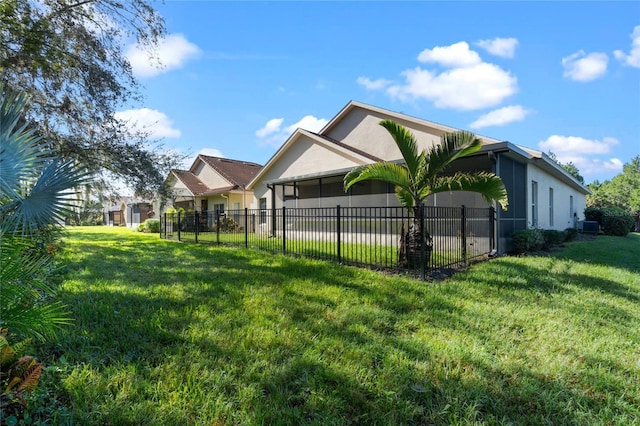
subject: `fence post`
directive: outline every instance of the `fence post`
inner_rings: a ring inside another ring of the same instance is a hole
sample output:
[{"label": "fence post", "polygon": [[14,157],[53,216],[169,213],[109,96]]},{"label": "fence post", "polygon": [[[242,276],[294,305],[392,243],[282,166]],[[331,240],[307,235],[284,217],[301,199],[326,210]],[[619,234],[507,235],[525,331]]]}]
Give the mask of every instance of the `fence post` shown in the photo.
[{"label": "fence post", "polygon": [[177,215],[178,223],[178,241],[181,241],[181,214],[179,210],[178,212],[178,217]]},{"label": "fence post", "polygon": [[167,214],[165,211],[164,216],[164,233],[165,239],[168,239],[167,234]]},{"label": "fence post", "polygon": [[221,225],[220,220],[220,210],[218,209],[216,209],[216,241],[219,246],[220,242],[220,229]]},{"label": "fence post", "polygon": [[467,262],[467,251],[466,228],[466,209],[463,204],[461,207],[461,249],[463,266],[466,266]]},{"label": "fence post", "polygon": [[195,222],[194,226],[195,240],[196,245],[198,243],[199,225],[199,215],[198,211],[194,211],[194,216]]},{"label": "fence post", "polygon": [[245,207],[244,212],[245,210],[245,215],[244,219],[245,225],[244,223],[245,233],[245,248],[248,248],[248,208]]},{"label": "fence post", "polygon": [[496,249],[495,242],[495,210],[493,206],[489,206],[489,228],[490,248],[490,252]]},{"label": "fence post", "polygon": [[421,203],[418,210],[419,218],[419,223],[421,234],[420,254],[421,262],[421,277],[423,281],[426,280],[426,252],[425,229],[424,204]]},{"label": "fence post", "polygon": [[282,208],[282,245],[283,253],[286,253],[286,235],[285,231],[286,225],[286,208],[284,205]]},{"label": "fence post", "polygon": [[337,222],[336,226],[337,240],[337,260],[340,264],[341,262],[341,206],[337,204],[336,211],[336,216]]}]

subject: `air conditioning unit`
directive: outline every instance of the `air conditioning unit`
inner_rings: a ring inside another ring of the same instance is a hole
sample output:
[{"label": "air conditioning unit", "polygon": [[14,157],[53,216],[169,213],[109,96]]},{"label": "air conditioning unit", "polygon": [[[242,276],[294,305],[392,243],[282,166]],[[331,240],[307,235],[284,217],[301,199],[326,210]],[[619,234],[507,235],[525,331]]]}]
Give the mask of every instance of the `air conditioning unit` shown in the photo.
[{"label": "air conditioning unit", "polygon": [[580,233],[591,234],[598,234],[599,230],[599,223],[596,221],[579,221],[578,224],[578,229]]}]

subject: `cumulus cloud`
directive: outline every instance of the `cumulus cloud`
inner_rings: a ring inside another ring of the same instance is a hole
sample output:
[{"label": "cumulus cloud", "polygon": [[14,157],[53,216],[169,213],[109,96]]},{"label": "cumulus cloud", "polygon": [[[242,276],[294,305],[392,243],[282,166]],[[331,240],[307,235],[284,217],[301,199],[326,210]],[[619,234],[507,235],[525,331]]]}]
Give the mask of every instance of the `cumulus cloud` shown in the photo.
[{"label": "cumulus cloud", "polygon": [[552,151],[556,156],[558,161],[565,164],[571,162],[579,169],[581,174],[586,177],[593,176],[603,172],[622,171],[623,163],[619,158],[605,158],[619,142],[616,138],[610,137],[606,137],[601,140],[589,139],[576,136],[553,135],[545,140],[539,142],[538,146],[542,151],[547,152]]},{"label": "cumulus cloud", "polygon": [[295,130],[299,128],[313,132],[317,132],[323,128],[328,122],[328,120],[323,118],[317,118],[312,115],[306,115],[297,122],[287,126],[283,127],[284,119],[282,118],[276,118],[268,120],[265,126],[255,132],[256,135],[259,139],[259,144],[263,146],[268,146],[279,147]]},{"label": "cumulus cloud", "polygon": [[640,24],[634,28],[634,29],[631,35],[632,43],[631,49],[628,55],[622,51],[618,50],[614,51],[614,56],[624,64],[628,65],[633,67],[640,68]]},{"label": "cumulus cloud", "polygon": [[281,126],[285,118],[275,118],[269,120],[264,127],[256,131],[255,133],[259,138],[263,138],[269,135],[280,131]]},{"label": "cumulus cloud", "polygon": [[406,83],[399,85],[391,85],[386,92],[393,98],[405,101],[416,99],[426,99],[433,102],[436,107],[463,110],[473,110],[491,107],[500,104],[503,100],[517,92],[517,79],[508,72],[493,64],[487,63],[480,63],[472,66],[456,68],[439,73],[418,67],[402,72]]},{"label": "cumulus cloud", "polygon": [[595,52],[587,54],[582,50],[562,59],[562,64],[564,68],[564,76],[574,81],[585,82],[591,81],[603,76],[606,72],[607,69],[608,57],[605,53]]},{"label": "cumulus cloud", "polygon": [[464,67],[476,65],[482,62],[478,53],[470,49],[468,43],[463,41],[447,46],[437,46],[432,49],[424,49],[418,56],[418,61],[424,63],[436,63],[446,67]]},{"label": "cumulus cloud", "polygon": [[150,51],[139,45],[131,45],[126,52],[126,56],[131,64],[134,75],[144,78],[149,78],[176,69],[182,68],[187,61],[200,55],[201,51],[196,45],[190,42],[181,34],[171,34],[161,40],[156,50]]},{"label": "cumulus cloud", "polygon": [[526,109],[519,105],[514,105],[501,108],[490,112],[479,117],[477,120],[470,124],[470,128],[475,129],[493,126],[502,126],[513,122],[522,121],[531,111]]},{"label": "cumulus cloud", "polygon": [[369,79],[368,77],[361,76],[357,78],[356,82],[363,87],[368,90],[379,90],[383,89],[388,86],[393,82],[386,79],[381,78],[374,80]]},{"label": "cumulus cloud", "polygon": [[404,82],[392,82],[383,78],[372,80],[363,76],[358,78],[357,82],[368,90],[384,90],[390,98],[405,102],[424,100],[432,102],[436,107],[463,110],[473,110],[494,107],[518,91],[517,78],[497,65],[482,61],[480,55],[469,47],[468,43],[463,41],[447,46],[437,46],[431,49],[424,49],[417,57],[418,61],[426,65],[413,68],[401,72]]},{"label": "cumulus cloud", "polygon": [[476,43],[477,45],[491,54],[497,56],[507,58],[513,58],[518,42],[517,38],[497,38],[489,40],[481,40]]},{"label": "cumulus cloud", "polygon": [[180,130],[173,127],[173,124],[167,115],[157,110],[145,108],[139,109],[131,109],[114,113],[114,117],[125,124],[130,130],[132,134],[139,133],[145,133],[154,138],[179,138],[181,134]]},{"label": "cumulus cloud", "polygon": [[563,162],[562,158],[573,155],[606,154],[610,152],[612,148],[620,142],[614,137],[606,137],[601,140],[596,140],[575,136],[552,135],[545,140],[538,143],[540,149],[544,151],[551,151],[556,154],[559,160]]},{"label": "cumulus cloud", "polygon": [[188,170],[192,166],[198,155],[203,155],[222,158],[227,158],[220,150],[213,148],[202,148],[197,154],[186,157],[183,161],[180,166],[181,169]]}]

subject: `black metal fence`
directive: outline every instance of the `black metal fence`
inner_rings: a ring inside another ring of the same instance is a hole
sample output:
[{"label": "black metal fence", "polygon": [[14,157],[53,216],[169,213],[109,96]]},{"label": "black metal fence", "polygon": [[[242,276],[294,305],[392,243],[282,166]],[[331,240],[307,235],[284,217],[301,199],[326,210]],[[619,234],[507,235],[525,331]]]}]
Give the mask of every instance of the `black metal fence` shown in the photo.
[{"label": "black metal fence", "polygon": [[405,271],[420,274],[424,277],[444,274],[467,265],[469,261],[484,257],[496,249],[495,236],[495,212],[493,208],[439,207],[422,206],[415,223],[423,222],[423,227],[430,237],[430,245],[422,244],[419,262],[407,262],[401,253],[401,236],[406,233],[414,220],[410,209],[399,207],[345,207],[337,206],[329,208],[283,208],[268,210],[251,209],[231,210],[222,213],[215,211],[164,214],[161,218],[161,238],[170,239],[186,242],[234,245],[323,259],[347,264],[379,269]]}]

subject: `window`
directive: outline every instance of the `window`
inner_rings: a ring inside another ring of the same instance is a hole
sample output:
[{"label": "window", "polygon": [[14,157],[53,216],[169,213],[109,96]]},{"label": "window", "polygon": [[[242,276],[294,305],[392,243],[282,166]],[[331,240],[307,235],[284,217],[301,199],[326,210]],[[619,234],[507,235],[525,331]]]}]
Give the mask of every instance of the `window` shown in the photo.
[{"label": "window", "polygon": [[208,200],[206,199],[202,199],[201,202],[201,211],[204,212],[208,211]]},{"label": "window", "polygon": [[267,199],[265,198],[260,198],[259,201],[259,208],[260,212],[259,217],[259,223],[261,224],[266,223],[266,219]]},{"label": "window", "polygon": [[536,181],[532,181],[531,186],[531,227],[538,227],[538,184]]},{"label": "window", "polygon": [[575,217],[574,206],[574,200],[572,195],[571,194],[569,203],[570,205],[570,222],[572,226],[575,226],[575,220],[574,215]]},{"label": "window", "polygon": [[214,211],[216,211],[220,213],[221,214],[223,214],[225,210],[225,206],[224,203],[220,203],[218,204],[214,204]]},{"label": "window", "polygon": [[549,224],[552,228],[554,225],[554,192],[553,188],[549,188]]}]

